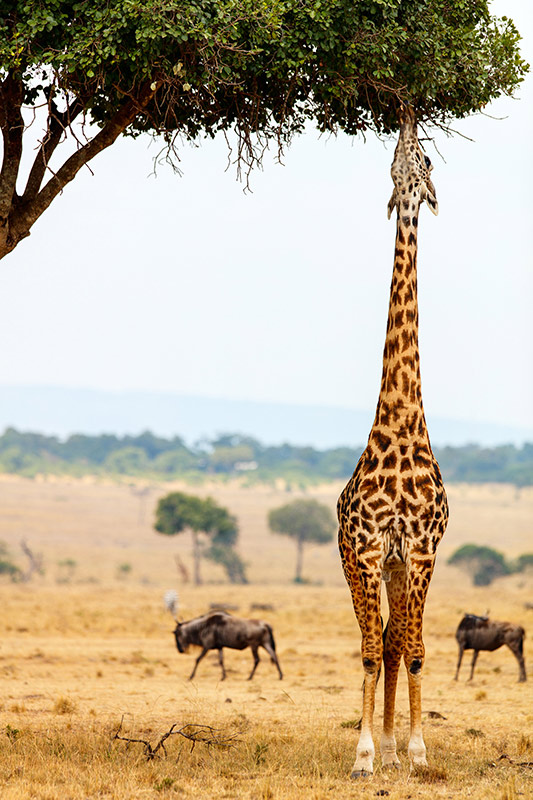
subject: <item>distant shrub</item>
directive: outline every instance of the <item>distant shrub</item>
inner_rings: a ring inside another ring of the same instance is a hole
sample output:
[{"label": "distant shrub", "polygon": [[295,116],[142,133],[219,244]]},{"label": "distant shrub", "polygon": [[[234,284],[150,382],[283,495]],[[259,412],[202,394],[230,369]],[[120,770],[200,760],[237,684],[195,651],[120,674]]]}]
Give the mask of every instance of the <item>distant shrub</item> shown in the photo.
[{"label": "distant shrub", "polygon": [[486,546],[480,546],[472,544],[466,544],[455,551],[448,560],[448,564],[457,566],[470,575],[475,586],[485,586],[490,585],[495,578],[510,574],[512,571],[506,560],[504,555],[498,551]]},{"label": "distant shrub", "polygon": [[12,581],[17,581],[21,576],[21,569],[11,562],[1,558],[0,563],[0,574],[8,576]]},{"label": "distant shrub", "polygon": [[125,579],[131,575],[132,569],[132,565],[126,562],[118,565],[116,571],[118,579]]},{"label": "distant shrub", "polygon": [[526,553],[519,556],[515,563],[513,572],[522,572],[528,569],[533,569],[533,553]]},{"label": "distant shrub", "polygon": [[4,575],[10,578],[14,582],[21,579],[22,571],[16,564],[12,562],[7,544],[0,540],[0,575]]},{"label": "distant shrub", "polygon": [[59,569],[59,573],[56,579],[56,583],[69,583],[74,576],[75,572],[77,568],[77,563],[74,559],[70,558],[66,558],[58,561],[57,565]]}]

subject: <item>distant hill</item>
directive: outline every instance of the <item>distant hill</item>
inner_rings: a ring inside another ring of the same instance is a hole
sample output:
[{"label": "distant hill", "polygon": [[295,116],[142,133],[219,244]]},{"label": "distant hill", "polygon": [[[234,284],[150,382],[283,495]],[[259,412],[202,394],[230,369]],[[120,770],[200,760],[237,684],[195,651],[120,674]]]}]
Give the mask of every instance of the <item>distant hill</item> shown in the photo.
[{"label": "distant hill", "polygon": [[[22,431],[37,431],[62,437],[81,432],[90,435],[113,433],[118,435],[135,434],[148,429],[158,436],[171,437],[178,435],[190,444],[203,438],[211,439],[222,433],[237,432],[254,437],[268,444],[279,444],[284,442],[323,449],[345,446],[354,447],[365,443],[373,420],[374,411],[311,405],[286,404],[132,391],[114,393],[94,390],[36,386],[32,387],[0,387],[0,432],[10,425]],[[483,422],[448,419],[427,415],[433,445],[439,446],[458,446],[474,442],[488,447],[506,443],[520,445],[527,441],[533,442],[533,427],[529,429]]]}]

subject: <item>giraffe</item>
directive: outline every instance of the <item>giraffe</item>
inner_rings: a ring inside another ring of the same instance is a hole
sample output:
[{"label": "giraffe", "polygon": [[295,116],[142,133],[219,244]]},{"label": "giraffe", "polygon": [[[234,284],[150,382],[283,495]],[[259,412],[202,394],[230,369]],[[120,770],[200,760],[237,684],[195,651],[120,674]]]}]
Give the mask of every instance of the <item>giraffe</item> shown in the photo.
[{"label": "giraffe", "polygon": [[[431,164],[419,146],[415,114],[409,106],[400,112],[400,132],[391,170],[394,188],[388,207],[388,218],[397,209],[396,242],[380,392],[374,421],[367,444],[353,475],[341,494],[338,504],[340,555],[362,637],[361,651],[364,674],[362,721],[352,779],[372,774],[375,751],[373,740],[373,720],[376,684],[383,661],[385,675],[383,730],[380,745],[383,767],[399,766],[394,733],[394,714],[397,679],[402,656],[407,670],[410,718],[409,760],[414,767],[427,765],[421,722],[421,678],[425,652],[422,635],[423,611],[438,544],[444,533],[448,518],[448,507],[439,467],[431,449],[422,403],[418,341],[417,260],[417,232],[419,208],[424,200],[436,216],[438,209],[434,186],[430,178]],[[383,632],[380,612],[382,579],[386,586],[390,618]]]}]

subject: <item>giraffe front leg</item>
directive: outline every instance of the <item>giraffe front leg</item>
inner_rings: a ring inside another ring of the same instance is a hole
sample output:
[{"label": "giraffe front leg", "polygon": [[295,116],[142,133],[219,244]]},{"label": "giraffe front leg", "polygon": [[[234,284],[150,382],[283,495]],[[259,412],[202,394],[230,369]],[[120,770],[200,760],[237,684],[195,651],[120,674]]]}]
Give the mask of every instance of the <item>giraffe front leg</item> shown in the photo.
[{"label": "giraffe front leg", "polygon": [[356,752],[356,759],[351,772],[351,778],[356,779],[369,776],[373,773],[373,763],[375,755],[375,749],[373,739],[373,720],[375,700],[375,691],[377,679],[377,672],[373,673],[365,670],[363,693],[363,709],[361,725],[361,731],[358,742]]},{"label": "giraffe front leg", "polygon": [[359,578],[352,590],[354,608],[361,630],[362,637],[361,652],[364,672],[363,707],[361,730],[356,752],[356,759],[351,772],[351,779],[365,777],[372,774],[375,751],[373,739],[373,721],[375,702],[375,692],[383,655],[382,629],[380,609],[381,574],[372,574],[361,564],[359,570]]},{"label": "giraffe front leg", "polygon": [[434,558],[411,559],[407,567],[407,619],[406,642],[404,657],[408,676],[408,686],[410,710],[410,738],[408,748],[409,758],[413,766],[427,766],[426,749],[422,733],[421,710],[421,683],[425,652],[422,634],[423,620],[423,615],[427,593],[433,569]]},{"label": "giraffe front leg", "polygon": [[409,760],[414,767],[419,766],[427,766],[426,747],[423,737],[421,719],[421,667],[420,672],[414,676],[409,670],[408,677],[409,700],[410,706],[410,736],[408,748]]}]

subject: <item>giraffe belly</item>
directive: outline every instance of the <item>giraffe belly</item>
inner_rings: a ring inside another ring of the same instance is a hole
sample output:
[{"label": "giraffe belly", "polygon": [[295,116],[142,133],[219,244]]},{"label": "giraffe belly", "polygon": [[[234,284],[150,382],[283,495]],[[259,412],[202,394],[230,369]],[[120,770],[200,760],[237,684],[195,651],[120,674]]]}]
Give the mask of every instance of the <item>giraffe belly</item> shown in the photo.
[{"label": "giraffe belly", "polygon": [[362,456],[352,477],[341,494],[338,504],[339,532],[339,546],[344,570],[349,580],[354,571],[380,569],[385,581],[393,574],[404,570],[412,558],[434,558],[438,544],[445,530],[448,516],[446,496],[437,463],[433,458],[428,466],[418,467],[408,460],[408,453],[403,454],[400,449],[401,460],[395,463],[400,472],[391,468],[376,475],[376,465],[366,450]]},{"label": "giraffe belly", "polygon": [[387,531],[384,537],[384,542],[382,568],[382,579],[385,583],[389,581],[392,573],[404,572],[406,568],[406,560],[407,556],[406,539]]}]

